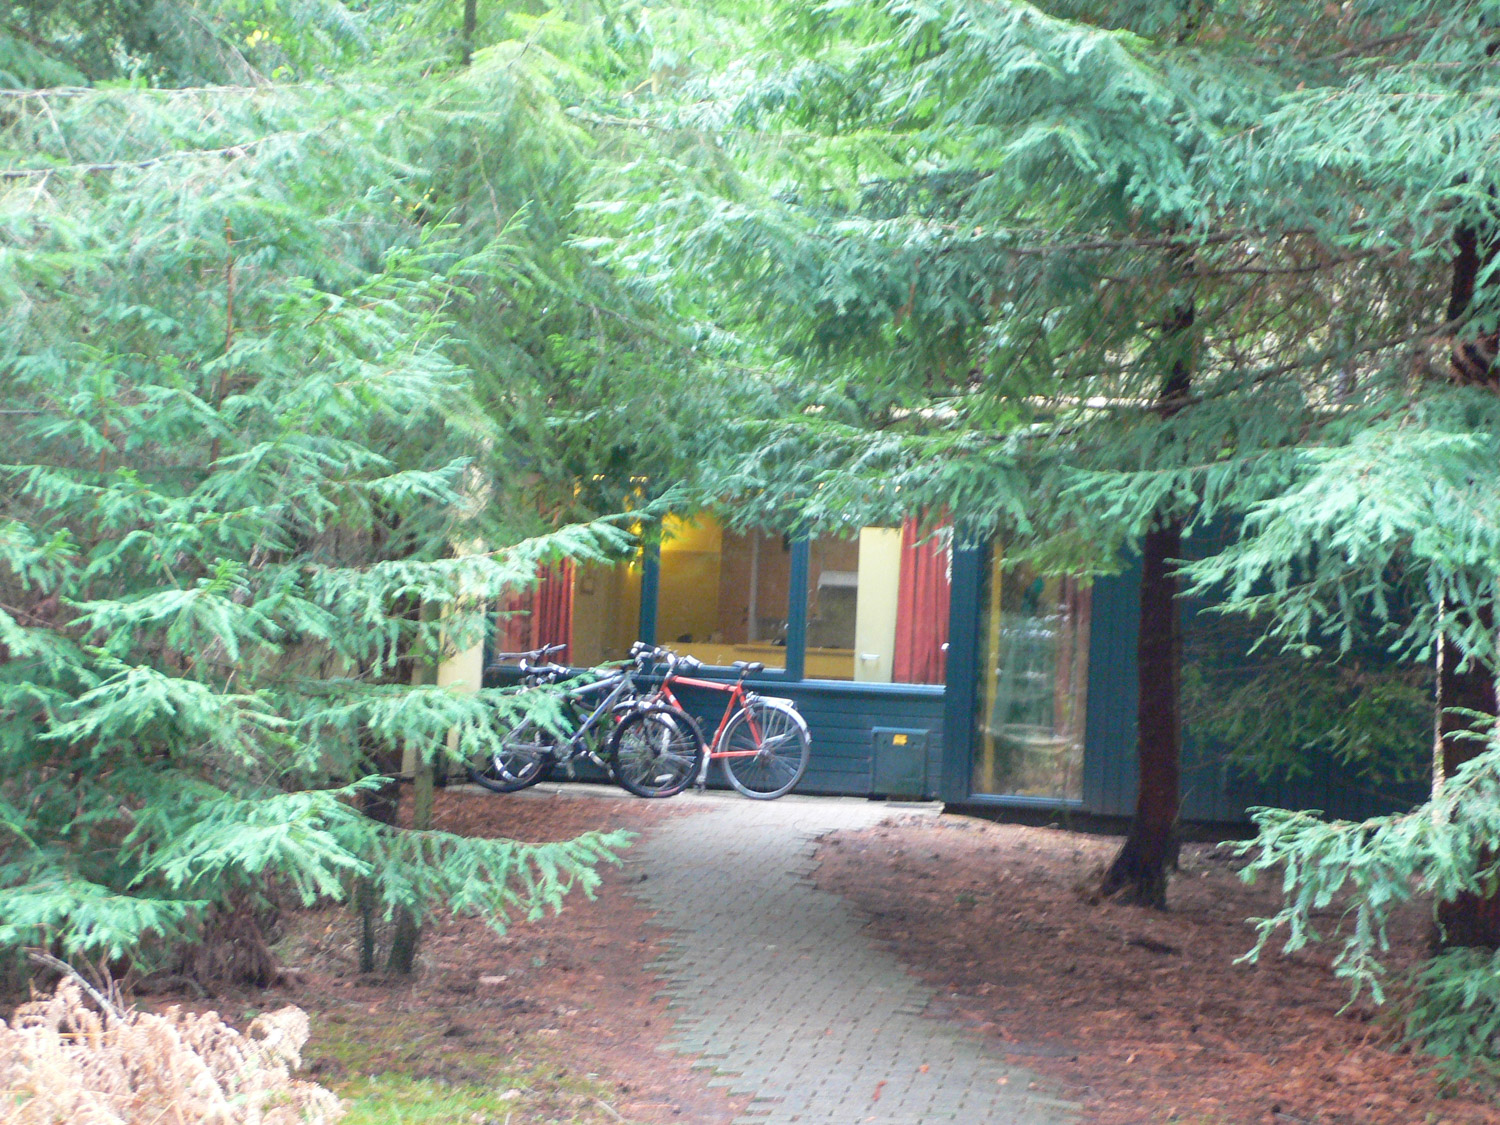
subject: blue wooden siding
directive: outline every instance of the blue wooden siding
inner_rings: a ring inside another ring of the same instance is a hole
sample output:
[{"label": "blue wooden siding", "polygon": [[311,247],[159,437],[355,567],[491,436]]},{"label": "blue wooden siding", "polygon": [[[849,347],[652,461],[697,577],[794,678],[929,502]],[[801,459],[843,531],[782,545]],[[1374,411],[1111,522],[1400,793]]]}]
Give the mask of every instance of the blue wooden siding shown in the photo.
[{"label": "blue wooden siding", "polygon": [[[812,746],[809,770],[795,791],[802,794],[881,795],[873,790],[873,730],[879,726],[928,731],[926,754],[927,797],[937,796],[942,766],[944,696],[943,688],[812,680],[797,682],[767,680],[753,685],[758,692],[794,699],[811,730]],[[705,736],[711,739],[724,709],[724,696],[701,689],[680,691],[681,702],[701,721]],[[721,769],[716,765],[710,772],[710,785],[724,785]]]},{"label": "blue wooden siding", "polygon": [[1119,574],[1097,578],[1093,588],[1085,727],[1085,744],[1082,789],[1083,809],[1092,813],[1129,815],[1134,811],[1137,771],[1136,653],[1138,634],[1138,592],[1140,572],[1139,563]]},{"label": "blue wooden siding", "polygon": [[950,804],[969,799],[972,781],[972,758],[976,734],[976,697],[978,684],[981,587],[988,553],[984,547],[969,546],[956,548],[953,556],[947,684],[944,705],[944,723],[945,735],[937,795]]},{"label": "blue wooden siding", "polygon": [[[1120,574],[1097,579],[1094,589],[1083,785],[1083,811],[1104,815],[1129,816],[1134,812],[1138,781],[1136,711],[1139,563],[1133,560]],[[1351,776],[1334,761],[1314,759],[1310,776],[1266,781],[1241,774],[1228,764],[1225,747],[1198,737],[1189,725],[1184,731],[1182,774],[1182,819],[1186,821],[1232,823],[1248,821],[1247,809],[1258,806],[1315,809],[1335,817],[1357,819],[1409,807],[1424,798],[1423,786],[1374,788]],[[1183,629],[1213,633],[1217,619],[1202,601],[1182,601]]]}]

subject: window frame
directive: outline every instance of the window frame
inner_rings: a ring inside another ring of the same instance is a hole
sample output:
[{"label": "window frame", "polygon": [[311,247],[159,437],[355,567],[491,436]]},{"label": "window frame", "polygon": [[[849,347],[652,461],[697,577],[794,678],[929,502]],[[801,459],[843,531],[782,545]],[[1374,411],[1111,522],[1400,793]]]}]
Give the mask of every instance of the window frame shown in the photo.
[{"label": "window frame", "polygon": [[[807,617],[807,586],[810,552],[808,539],[798,538],[790,541],[785,668],[766,668],[756,674],[756,680],[805,683],[805,648]],[[642,562],[641,604],[637,632],[640,640],[647,644],[659,644],[657,634],[659,610],[660,572],[660,546],[653,543],[645,552]],[[734,676],[734,669],[728,665],[705,665],[702,674],[711,679],[728,679]],[[792,591],[802,591],[801,599],[792,596]]]},{"label": "window frame", "polygon": [[[822,691],[946,697],[945,712],[951,708],[955,691],[962,696],[967,678],[961,671],[967,661],[972,661],[977,622],[971,619],[978,595],[963,592],[975,584],[980,568],[976,549],[956,541],[954,545],[952,580],[949,614],[949,644],[945,682],[936,684],[870,682],[806,676],[806,665],[811,539],[804,536],[790,539],[785,668],[766,668],[754,675],[754,682],[806,686]],[[642,550],[640,600],[636,638],[647,644],[657,645],[660,584],[660,544],[652,543]],[[736,674],[730,665],[705,665],[701,674],[708,679],[732,680]],[[493,652],[495,637],[492,622],[488,644]],[[801,597],[790,596],[790,591],[801,591]],[[569,667],[583,668],[569,661]]]}]

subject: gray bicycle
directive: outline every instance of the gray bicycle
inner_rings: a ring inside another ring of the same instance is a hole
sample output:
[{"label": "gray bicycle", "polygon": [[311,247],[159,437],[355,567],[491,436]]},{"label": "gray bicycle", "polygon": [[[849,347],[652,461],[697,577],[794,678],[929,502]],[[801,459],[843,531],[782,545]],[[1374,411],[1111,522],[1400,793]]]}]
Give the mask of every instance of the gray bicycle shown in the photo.
[{"label": "gray bicycle", "polygon": [[650,664],[638,645],[629,663],[605,671],[596,680],[559,687],[572,676],[571,670],[550,660],[566,646],[554,645],[522,653],[502,654],[501,659],[517,659],[523,683],[521,693],[546,691],[554,694],[561,707],[560,722],[549,722],[527,714],[499,738],[498,746],[468,764],[468,776],[472,782],[497,793],[515,792],[543,781],[556,767],[582,758],[606,769],[614,781],[638,797],[659,798],[678,794],[695,780],[704,760],[704,741],[694,720],[678,707],[642,698],[635,676]]}]

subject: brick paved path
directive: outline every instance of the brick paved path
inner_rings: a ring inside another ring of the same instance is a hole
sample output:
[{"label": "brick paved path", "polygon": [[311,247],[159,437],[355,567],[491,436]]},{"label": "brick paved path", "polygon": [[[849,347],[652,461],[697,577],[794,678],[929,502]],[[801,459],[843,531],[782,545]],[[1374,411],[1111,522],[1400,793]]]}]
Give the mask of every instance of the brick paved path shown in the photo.
[{"label": "brick paved path", "polygon": [[670,932],[670,951],[653,967],[664,977],[676,1018],[675,1036],[667,1048],[698,1056],[721,1075],[715,1080],[756,1098],[742,1122],[760,1125],[819,1123],[826,1125],[933,1125],[942,1121],[977,1125],[1054,1125],[1074,1120],[1073,1106],[1053,1098],[1037,1076],[1002,1062],[975,1037],[921,1014],[933,994],[865,936],[861,919],[837,896],[818,891],[808,882],[816,836],[833,829],[871,826],[888,813],[885,807],[860,800],[787,797],[773,802],[690,794],[675,799],[701,808],[699,815],[670,818],[625,853],[637,877],[631,889]]}]

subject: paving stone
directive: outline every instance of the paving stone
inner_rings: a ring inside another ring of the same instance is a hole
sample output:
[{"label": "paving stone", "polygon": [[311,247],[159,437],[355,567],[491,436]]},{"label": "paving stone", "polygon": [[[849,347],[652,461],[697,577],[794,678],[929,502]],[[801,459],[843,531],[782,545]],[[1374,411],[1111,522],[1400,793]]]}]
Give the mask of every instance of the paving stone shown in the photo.
[{"label": "paving stone", "polygon": [[700,1065],[716,1074],[708,1082],[757,1099],[735,1125],[922,1125],[961,1121],[968,1125],[1061,1125],[1075,1121],[1078,1109],[1040,1078],[990,1052],[980,1039],[949,1023],[923,1016],[933,992],[907,973],[890,952],[864,936],[864,922],[840,898],[816,890],[810,877],[817,838],[833,830],[871,826],[886,815],[885,806],[857,800],[791,797],[772,802],[691,793],[675,800],[695,807],[695,815],[671,818],[630,849],[629,866],[645,876],[628,887],[669,932],[670,953],[652,963],[676,1023],[668,1046],[679,1053],[705,1056]]}]

